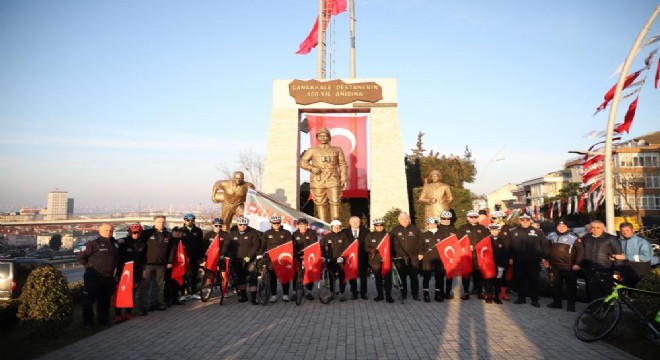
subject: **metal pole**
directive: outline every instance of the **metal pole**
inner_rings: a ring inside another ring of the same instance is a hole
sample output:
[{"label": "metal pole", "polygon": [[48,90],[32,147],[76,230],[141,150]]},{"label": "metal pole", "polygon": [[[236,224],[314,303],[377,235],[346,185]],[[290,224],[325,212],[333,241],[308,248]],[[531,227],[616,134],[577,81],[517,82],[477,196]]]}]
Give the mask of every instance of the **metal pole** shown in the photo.
[{"label": "metal pole", "polygon": [[619,80],[616,87],[610,110],[606,135],[604,164],[605,178],[605,198],[606,228],[608,233],[615,234],[616,230],[614,224],[614,199],[613,176],[612,151],[612,142],[615,120],[620,98],[624,83],[633,60],[637,52],[642,40],[646,35],[650,27],[660,12],[660,6],[658,6],[652,14],[640,33],[632,47],[630,52],[624,63]]},{"label": "metal pole", "polygon": [[350,1],[350,15],[349,13],[350,21],[350,78],[356,78],[356,69],[355,36],[355,0]]},{"label": "metal pole", "polygon": [[318,41],[317,48],[318,52],[317,77],[319,79],[323,79],[324,75],[324,41],[323,43],[324,35],[324,15],[325,11],[324,6],[325,0],[319,0],[318,30],[317,32],[318,36],[317,43]]}]

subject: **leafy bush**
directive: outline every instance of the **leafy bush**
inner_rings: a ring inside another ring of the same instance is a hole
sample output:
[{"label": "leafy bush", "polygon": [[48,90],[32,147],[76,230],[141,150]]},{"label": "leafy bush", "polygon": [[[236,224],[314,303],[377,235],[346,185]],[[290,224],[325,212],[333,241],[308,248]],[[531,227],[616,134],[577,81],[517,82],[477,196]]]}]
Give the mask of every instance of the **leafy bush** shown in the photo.
[{"label": "leafy bush", "polygon": [[21,327],[24,327],[29,334],[34,337],[41,336],[51,336],[71,324],[73,319],[72,300],[66,278],[57,270],[51,267],[41,267],[31,272],[21,294],[17,317],[19,318]]},{"label": "leafy bush", "polygon": [[389,210],[388,210],[384,216],[383,218],[385,221],[385,227],[388,232],[393,228],[398,225],[399,225],[398,218],[399,214],[403,211],[397,208],[393,208]]},{"label": "leafy bush", "polygon": [[84,289],[83,282],[80,281],[78,282],[69,283],[68,285],[69,291],[71,295],[73,303],[81,303],[83,299],[83,291]]},{"label": "leafy bush", "polygon": [[[640,293],[634,293],[633,295],[636,299],[636,304],[646,318],[652,321],[660,309],[660,297],[656,296],[639,294]],[[636,287],[643,290],[660,293],[660,268],[652,269],[652,272],[642,278]]]}]

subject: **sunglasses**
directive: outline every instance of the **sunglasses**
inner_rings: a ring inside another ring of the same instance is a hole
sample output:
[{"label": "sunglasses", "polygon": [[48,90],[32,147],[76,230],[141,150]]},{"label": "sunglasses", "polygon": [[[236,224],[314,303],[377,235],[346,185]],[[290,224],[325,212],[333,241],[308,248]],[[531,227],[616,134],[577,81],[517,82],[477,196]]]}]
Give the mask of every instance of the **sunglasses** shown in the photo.
[{"label": "sunglasses", "polygon": [[381,227],[385,225],[382,224],[376,224],[375,227]]},{"label": "sunglasses", "polygon": [[239,228],[241,226],[247,226],[247,224],[238,224]]},{"label": "sunglasses", "polygon": [[219,227],[222,225],[216,224],[212,225],[215,227]]},{"label": "sunglasses", "polygon": [[523,221],[528,222],[532,220],[530,219],[520,219],[520,221]]}]

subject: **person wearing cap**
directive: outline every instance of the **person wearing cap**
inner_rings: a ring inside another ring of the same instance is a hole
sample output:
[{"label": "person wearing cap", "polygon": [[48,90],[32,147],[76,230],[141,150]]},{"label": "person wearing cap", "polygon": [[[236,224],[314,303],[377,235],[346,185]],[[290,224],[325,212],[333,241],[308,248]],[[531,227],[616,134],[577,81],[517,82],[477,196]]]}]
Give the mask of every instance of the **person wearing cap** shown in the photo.
[{"label": "person wearing cap", "polygon": [[[185,290],[184,286],[185,284],[185,276],[184,279],[184,285],[180,285],[176,280],[172,278],[173,267],[168,267],[165,272],[164,295],[163,297],[166,307],[170,307],[173,305],[183,305],[187,298],[184,294]],[[179,227],[175,226],[170,233],[172,237],[169,264],[174,264],[177,260],[177,251],[180,242],[183,246],[188,257],[188,251],[183,240],[183,230]],[[179,296],[180,292],[182,296]]]},{"label": "person wearing cap", "polygon": [[437,250],[436,245],[442,241],[441,234],[438,230],[439,219],[433,218],[426,219],[427,229],[421,236],[422,248],[418,257],[422,263],[422,282],[423,298],[424,302],[430,302],[429,286],[431,275],[434,275],[435,283],[434,300],[440,302],[444,301],[443,285],[444,275],[444,269]]},{"label": "person wearing cap", "polygon": [[359,244],[358,253],[358,261],[360,285],[360,295],[363,300],[368,300],[367,291],[368,267],[368,257],[367,255],[365,239],[370,230],[361,225],[361,219],[357,216],[351,216],[349,219],[349,227],[345,228],[343,231],[349,239],[358,240]]},{"label": "person wearing cap", "polygon": [[[508,283],[512,280],[513,269],[512,268],[512,264],[507,264],[505,267],[505,272],[504,276],[501,280],[500,292],[499,299],[508,301],[512,299],[507,294],[508,287]],[[504,220],[505,215],[503,211],[496,211],[491,214],[491,223],[495,223],[500,225],[500,232],[499,236],[506,239],[511,228]]]},{"label": "person wearing cap", "polygon": [[184,225],[180,228],[183,233],[182,241],[185,246],[189,260],[188,272],[186,276],[186,282],[184,285],[184,291],[187,293],[186,298],[191,298],[199,300],[200,296],[197,292],[197,285],[199,281],[198,271],[200,262],[205,253],[204,244],[204,234],[202,229],[195,224],[196,216],[191,213],[184,214]]},{"label": "person wearing cap", "polygon": [[485,290],[485,303],[491,303],[502,304],[502,300],[500,298],[501,291],[500,289],[504,280],[504,272],[509,260],[507,239],[501,235],[501,227],[499,224],[492,222],[488,227],[490,234],[494,260],[497,272],[495,277],[489,278],[484,280]]},{"label": "person wearing cap", "polygon": [[653,253],[652,248],[649,242],[634,232],[632,223],[628,222],[624,222],[620,224],[620,240],[622,249],[625,256],[624,264],[621,270],[625,285],[631,287],[636,286],[640,279],[651,272],[651,260]]},{"label": "person wearing cap", "polygon": [[553,301],[547,305],[550,308],[562,309],[562,284],[565,282],[567,290],[567,311],[571,312],[575,312],[575,304],[577,297],[577,273],[581,269],[579,265],[583,260],[584,256],[584,247],[580,238],[575,234],[569,231],[568,227],[564,221],[559,221],[556,226],[556,231],[549,234],[547,237],[549,244],[549,266],[548,270],[551,274],[552,282]]},{"label": "person wearing cap", "polygon": [[247,301],[247,289],[248,285],[251,298],[251,302],[254,306],[259,304],[256,297],[257,283],[257,279],[250,270],[253,266],[255,258],[258,259],[262,256],[258,255],[261,247],[260,235],[258,231],[248,226],[250,220],[244,216],[237,217],[237,227],[229,232],[227,236],[227,240],[222,242],[221,259],[227,258],[238,261],[243,260],[245,266],[237,266],[234,270],[237,277],[237,284],[241,302]]},{"label": "person wearing cap", "polygon": [[[317,242],[318,240],[317,233],[313,230],[309,228],[309,221],[305,218],[298,219],[297,230],[292,233],[292,237],[294,242],[294,251],[296,255],[302,263],[303,252],[305,248]],[[311,282],[306,285],[307,293],[306,298],[313,301],[314,297],[312,294],[314,282]],[[297,292],[296,286],[298,282],[294,282],[294,293]],[[301,269],[296,269],[296,272],[301,271]]]},{"label": "person wearing cap", "polygon": [[[478,267],[477,257],[474,248],[475,245],[485,237],[489,235],[488,229],[478,223],[479,217],[478,211],[470,210],[466,213],[468,222],[457,229],[462,233],[468,236],[471,246],[473,266],[473,271],[471,272],[472,282],[472,294],[476,294],[479,299],[484,299],[483,288],[483,279]],[[463,292],[461,299],[466,301],[470,296],[470,274],[466,277],[462,278]]]},{"label": "person wearing cap", "polygon": [[612,292],[613,280],[614,262],[624,260],[625,256],[621,247],[621,242],[613,235],[605,232],[605,224],[599,220],[595,220],[590,223],[591,232],[586,234],[582,239],[584,245],[585,255],[583,260],[580,265],[585,273],[586,277],[587,292],[589,297],[589,302],[604,296]]},{"label": "person wearing cap", "polygon": [[422,249],[422,234],[418,227],[412,224],[410,217],[407,213],[403,212],[398,215],[399,225],[395,226],[390,232],[390,236],[394,250],[394,256],[403,258],[405,260],[398,260],[397,266],[401,279],[402,284],[401,293],[403,299],[407,299],[408,277],[410,278],[410,289],[414,300],[419,301],[419,285],[418,274],[420,249]]},{"label": "person wearing cap", "polygon": [[[346,285],[344,281],[345,276],[343,268],[343,259],[342,254],[347,249],[351,242],[344,232],[341,231],[342,224],[340,220],[335,219],[330,222],[331,228],[331,232],[325,235],[321,242],[323,257],[329,261],[328,266],[331,274],[332,290],[334,294],[335,273],[338,275],[339,281],[339,301],[345,301],[345,287]],[[355,279],[349,281],[353,295],[353,298],[357,299],[357,282]]]},{"label": "person wearing cap", "polygon": [[[292,241],[292,237],[290,232],[282,227],[282,218],[279,216],[271,216],[269,220],[271,228],[263,233],[261,244],[261,253],[264,254],[276,247],[286,243]],[[278,280],[274,271],[271,258],[271,261],[268,265],[268,270],[270,274],[270,287],[271,297],[269,301],[273,303],[277,301],[277,284]],[[290,301],[289,294],[290,286],[290,282],[281,284],[283,291],[282,301],[286,302]]]},{"label": "person wearing cap", "polygon": [[[117,239],[117,270],[115,276],[117,285],[120,282],[124,267],[127,262],[133,261],[134,265],[133,270],[133,300],[135,300],[136,290],[141,280],[142,270],[141,272],[142,265],[140,262],[141,256],[145,249],[145,244],[140,239],[144,228],[141,225],[136,223],[129,226],[129,234],[123,238]],[[115,317],[114,322],[116,323],[127,320],[132,319],[132,309],[115,307]]]},{"label": "person wearing cap", "polygon": [[514,304],[526,304],[526,297],[530,297],[532,306],[539,308],[539,275],[541,262],[548,258],[548,243],[543,231],[531,227],[531,218],[528,214],[524,214],[519,217],[519,227],[512,229],[510,232],[507,240],[509,245],[509,254],[513,261],[514,281],[516,281],[518,293],[518,297]]},{"label": "person wearing cap", "polygon": [[342,192],[346,187],[348,168],[343,151],[340,147],[331,145],[331,136],[330,131],[326,128],[320,128],[316,134],[316,138],[319,144],[306,150],[303,154],[300,160],[300,168],[310,172],[310,190],[313,195],[313,199],[318,216],[322,221],[327,223],[332,219],[336,219],[340,218],[341,212],[341,204]]},{"label": "person wearing cap", "polygon": [[[454,235],[459,239],[464,235],[455,228],[453,224],[453,214],[449,211],[443,211],[440,216],[438,230],[438,235],[441,242],[451,236]],[[446,271],[444,265],[441,261],[442,273],[445,278],[444,285],[444,299],[449,300],[455,298],[452,291],[453,285],[453,278],[446,278]],[[435,282],[439,281],[437,278]]]},{"label": "person wearing cap", "polygon": [[156,310],[161,311],[166,309],[165,305],[158,302],[160,294],[163,290],[165,279],[165,273],[167,268],[172,268],[172,264],[170,261],[170,255],[172,248],[172,234],[165,228],[166,218],[164,215],[158,215],[154,217],[152,228],[143,231],[142,239],[146,239],[145,242],[146,247],[143,253],[141,261],[143,268],[142,280],[140,284],[139,296],[140,302],[140,315],[144,316],[148,315],[148,311],[152,311]]},{"label": "person wearing cap", "polygon": [[[378,247],[387,234],[385,227],[385,222],[383,218],[377,218],[372,221],[374,228],[365,238],[366,249],[368,253],[368,263],[374,275],[377,295],[373,300],[376,302],[382,301],[384,298],[389,303],[395,302],[391,296],[392,282],[391,272],[389,272],[384,275],[382,273],[382,257],[378,250]],[[385,297],[383,297],[383,289],[385,293]]]}]

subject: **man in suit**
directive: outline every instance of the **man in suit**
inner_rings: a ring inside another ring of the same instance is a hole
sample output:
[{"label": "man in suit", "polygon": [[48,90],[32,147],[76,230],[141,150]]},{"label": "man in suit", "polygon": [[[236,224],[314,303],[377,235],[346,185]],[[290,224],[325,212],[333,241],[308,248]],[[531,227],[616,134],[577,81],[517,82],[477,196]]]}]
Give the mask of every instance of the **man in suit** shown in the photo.
[{"label": "man in suit", "polygon": [[349,227],[342,230],[351,241],[356,240],[359,242],[358,261],[360,285],[360,295],[363,300],[368,300],[367,289],[368,267],[369,269],[368,260],[368,253],[366,247],[365,239],[370,230],[367,228],[361,225],[361,219],[357,216],[352,216],[349,220]]}]

